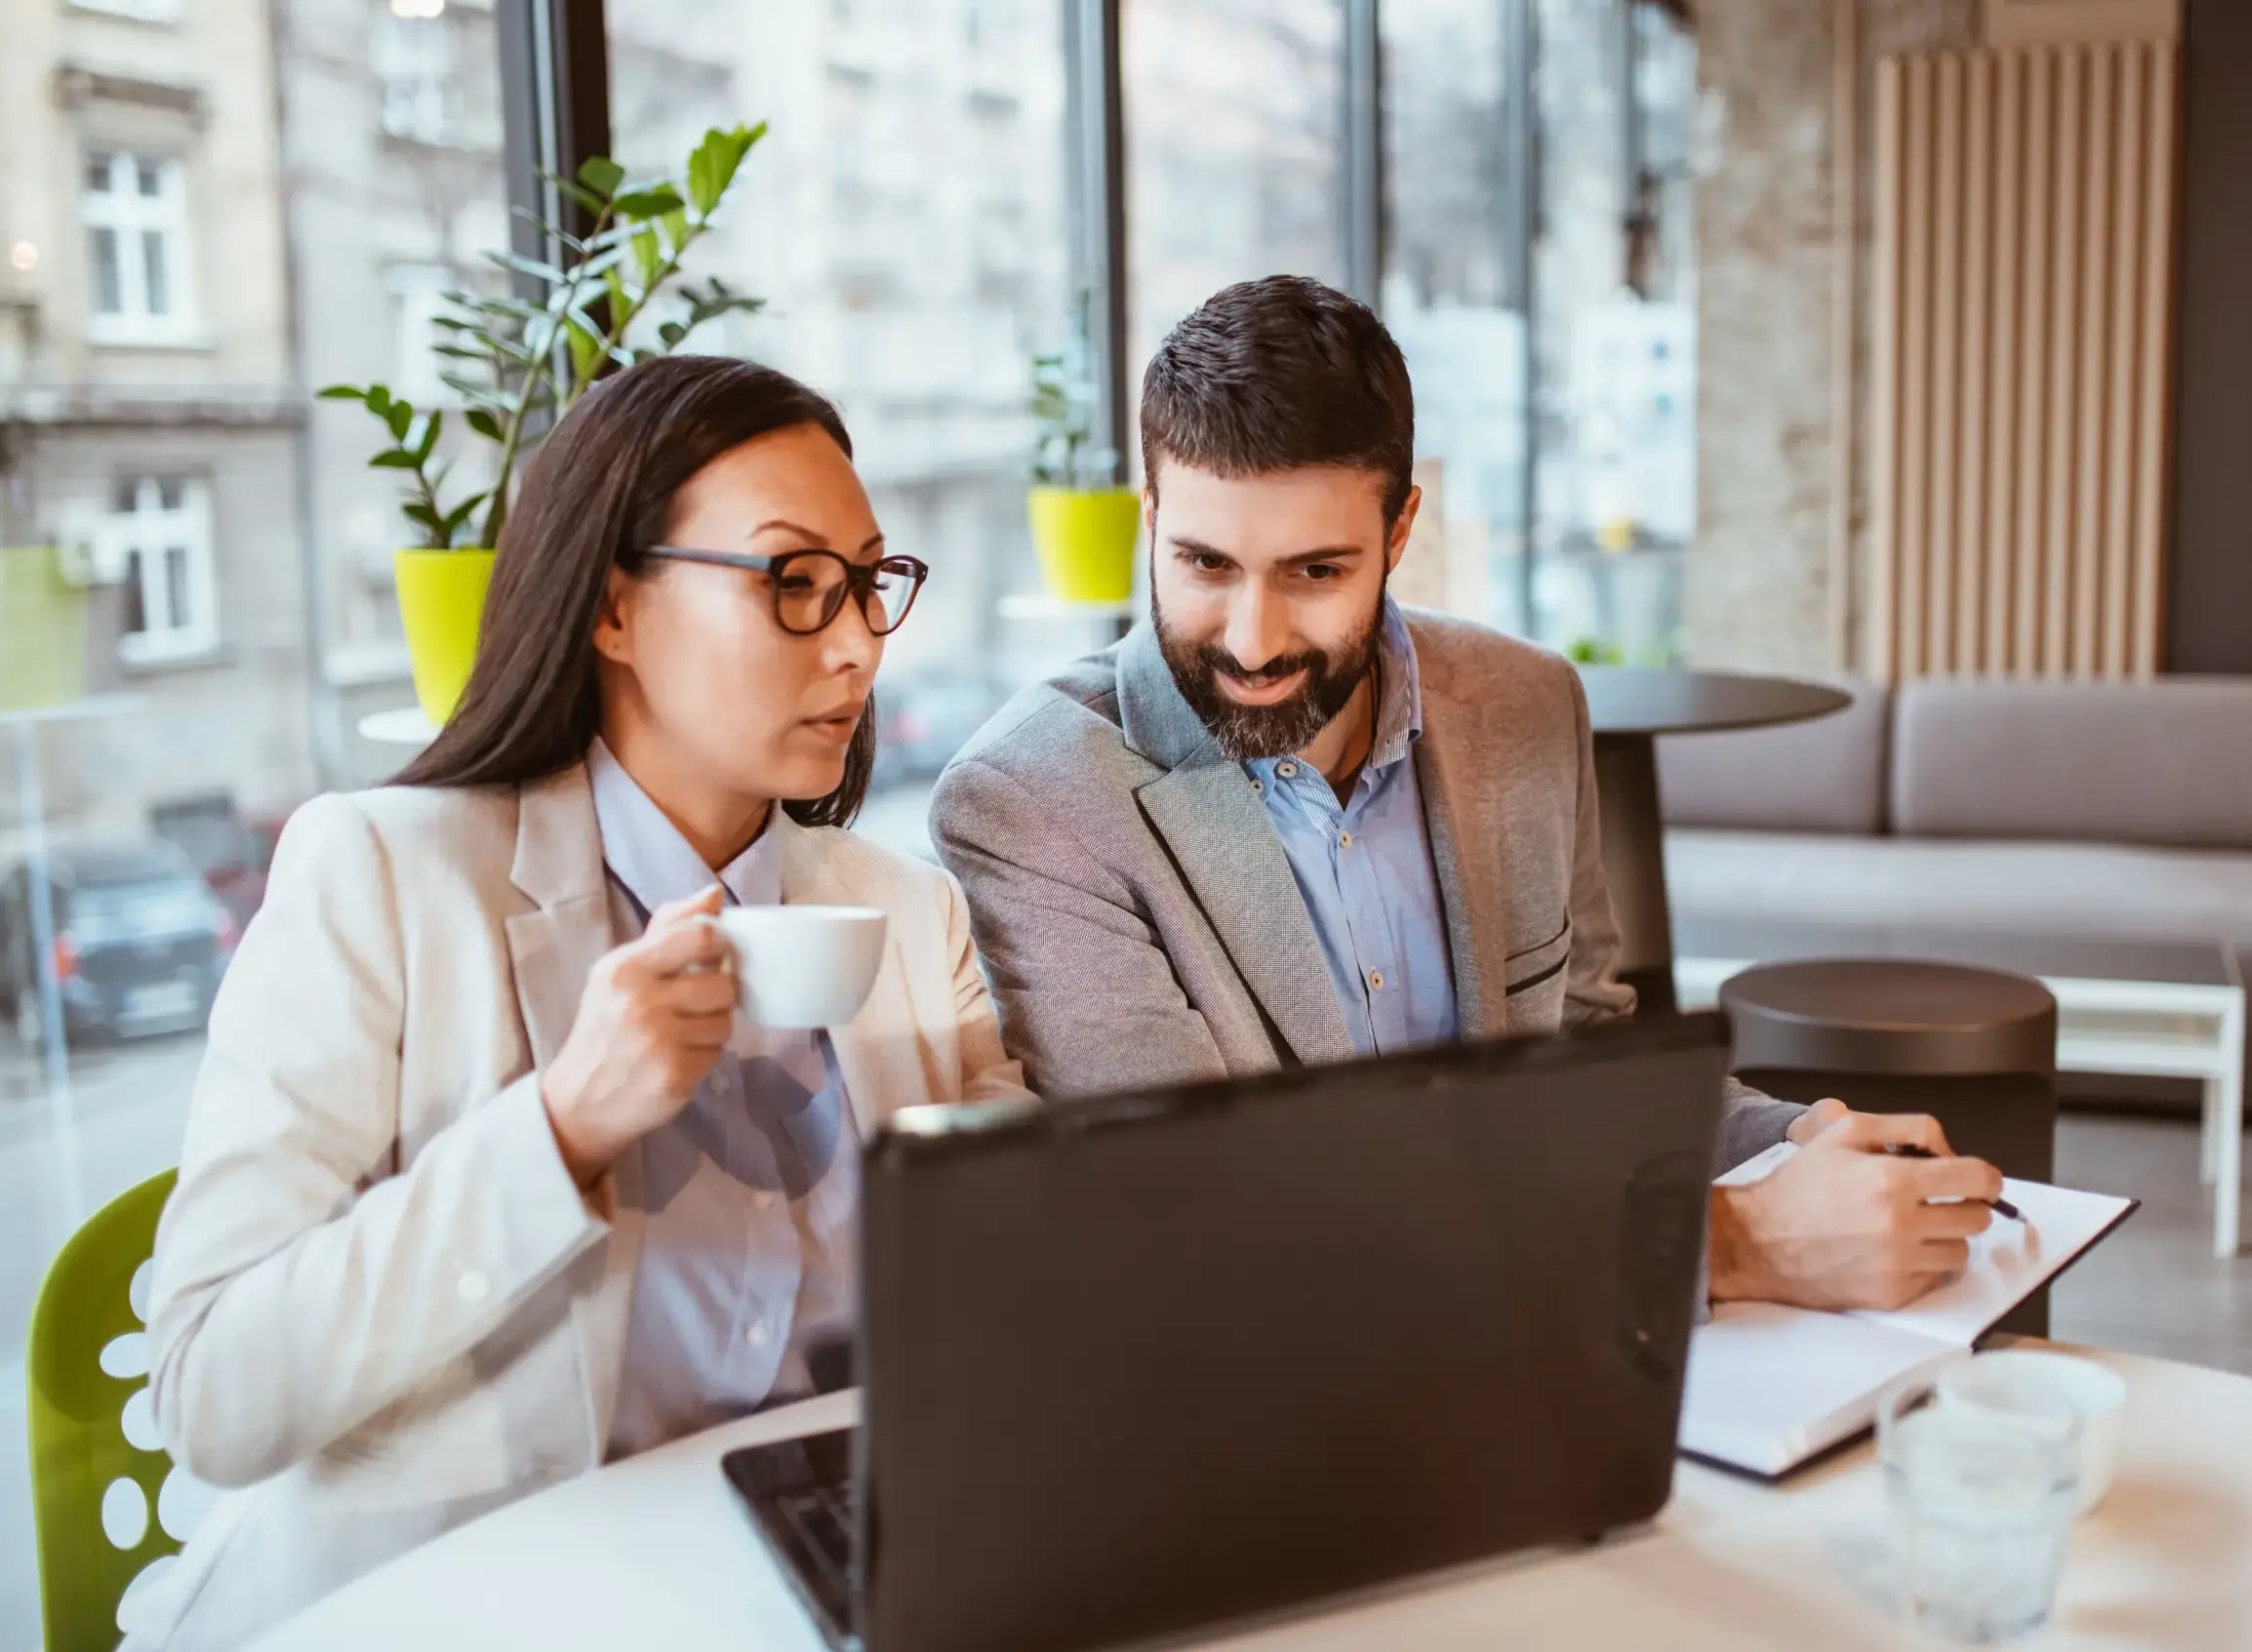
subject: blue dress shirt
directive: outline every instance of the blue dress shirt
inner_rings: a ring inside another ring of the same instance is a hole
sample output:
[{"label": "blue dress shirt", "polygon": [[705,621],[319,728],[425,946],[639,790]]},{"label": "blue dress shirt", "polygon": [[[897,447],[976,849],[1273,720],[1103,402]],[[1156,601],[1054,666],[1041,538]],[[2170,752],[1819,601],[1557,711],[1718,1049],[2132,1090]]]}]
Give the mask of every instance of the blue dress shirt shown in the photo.
[{"label": "blue dress shirt", "polygon": [[1379,655],[1380,692],[1374,745],[1347,799],[1342,803],[1321,771],[1299,758],[1261,759],[1244,765],[1261,793],[1307,908],[1355,1050],[1365,1057],[1451,1041],[1460,1031],[1445,918],[1423,810],[1412,747],[1422,735],[1420,681],[1412,639],[1398,608],[1387,597],[1381,625]]},{"label": "blue dress shirt", "polygon": [[[678,1116],[641,1140],[642,1187],[636,1209],[643,1232],[622,1380],[608,1444],[610,1457],[623,1457],[813,1389],[806,1351],[817,1341],[847,1336],[856,1312],[855,1219],[860,1184],[859,1144],[841,1076],[824,1033],[759,1028],[739,1018],[729,1049]],[[657,906],[695,895],[715,881],[710,868],[598,740],[589,752],[588,769],[610,880],[613,932],[622,944],[638,936]],[[779,903],[783,839],[799,828],[778,807],[761,837],[717,875],[730,901],[746,905]]]}]

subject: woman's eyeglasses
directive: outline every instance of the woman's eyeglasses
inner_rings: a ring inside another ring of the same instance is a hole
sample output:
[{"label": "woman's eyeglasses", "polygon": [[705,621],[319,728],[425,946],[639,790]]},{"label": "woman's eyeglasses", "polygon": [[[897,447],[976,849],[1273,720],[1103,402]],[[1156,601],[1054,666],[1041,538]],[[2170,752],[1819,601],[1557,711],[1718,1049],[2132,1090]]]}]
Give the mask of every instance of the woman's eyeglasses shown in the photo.
[{"label": "woman's eyeglasses", "polygon": [[768,556],[659,545],[650,547],[645,554],[656,559],[693,562],[756,572],[768,576],[776,621],[786,633],[803,636],[819,633],[839,615],[848,596],[855,598],[871,632],[881,637],[897,629],[906,617],[930,568],[912,556],[888,556],[872,563],[856,563],[833,551],[808,549]]}]

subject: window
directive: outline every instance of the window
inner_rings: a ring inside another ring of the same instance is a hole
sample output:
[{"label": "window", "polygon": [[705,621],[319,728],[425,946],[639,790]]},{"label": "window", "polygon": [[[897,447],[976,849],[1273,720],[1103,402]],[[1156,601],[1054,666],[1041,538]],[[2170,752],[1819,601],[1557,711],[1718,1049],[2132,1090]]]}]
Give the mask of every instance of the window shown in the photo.
[{"label": "window", "polygon": [[118,484],[113,512],[103,525],[105,564],[124,573],[125,620],[119,654],[130,665],[152,665],[203,656],[217,646],[216,601],[209,495],[203,482],[182,477],[129,477]]},{"label": "window", "polygon": [[94,150],[87,157],[82,213],[88,231],[94,317],[90,332],[97,342],[123,342],[178,338],[187,331],[192,313],[185,193],[179,161],[119,150]]},{"label": "window", "polygon": [[1516,574],[1524,544],[1527,418],[1525,307],[1517,250],[1517,190],[1523,186],[1513,147],[1514,76],[1502,4],[1463,5],[1460,0],[1387,0],[1382,10],[1386,171],[1388,192],[1381,311],[1407,357],[1417,396],[1418,482],[1424,492],[1414,544],[1394,577],[1394,590],[1404,599],[1525,631]]},{"label": "window", "polygon": [[1123,10],[1122,75],[1127,109],[1130,384],[1174,324],[1226,284],[1273,273],[1300,273],[1341,285],[1346,278],[1343,220],[1343,0],[1137,0]]},{"label": "window", "polygon": [[459,79],[455,34],[442,9],[429,12],[410,6],[387,8],[377,15],[373,61],[381,92],[380,129],[387,136],[424,144],[443,145],[456,141],[461,126]]}]

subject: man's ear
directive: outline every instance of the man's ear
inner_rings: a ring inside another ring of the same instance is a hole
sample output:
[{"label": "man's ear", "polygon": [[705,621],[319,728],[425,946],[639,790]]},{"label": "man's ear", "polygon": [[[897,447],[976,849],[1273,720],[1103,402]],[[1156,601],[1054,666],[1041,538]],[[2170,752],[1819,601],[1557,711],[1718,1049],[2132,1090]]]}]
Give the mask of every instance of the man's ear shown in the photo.
[{"label": "man's ear", "polygon": [[1398,517],[1393,524],[1387,544],[1387,573],[1396,570],[1408,544],[1421,504],[1421,490],[1417,487],[1411,487]]},{"label": "man's ear", "polygon": [[604,593],[599,604],[593,631],[593,645],[601,657],[619,665],[631,665],[633,653],[631,633],[626,616],[629,599],[629,576],[614,565],[608,572]]}]

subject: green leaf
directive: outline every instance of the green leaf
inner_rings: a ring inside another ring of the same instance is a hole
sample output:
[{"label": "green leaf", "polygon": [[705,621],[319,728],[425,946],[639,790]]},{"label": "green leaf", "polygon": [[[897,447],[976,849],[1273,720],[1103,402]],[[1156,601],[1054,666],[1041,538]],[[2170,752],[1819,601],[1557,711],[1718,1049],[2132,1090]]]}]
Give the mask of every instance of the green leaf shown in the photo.
[{"label": "green leaf", "polygon": [[695,238],[685,210],[668,214],[659,221],[665,233],[667,250],[675,257]]},{"label": "green leaf", "polygon": [[347,399],[365,403],[369,391],[362,387],[344,383],[335,383],[324,387],[315,393],[319,399]]},{"label": "green leaf", "polygon": [[620,271],[614,266],[601,271],[612,308],[611,327],[618,328],[635,309],[634,296],[629,292]]},{"label": "green leaf", "polygon": [[432,410],[422,416],[422,432],[415,450],[419,461],[426,463],[434,449],[442,428],[442,412]]},{"label": "green leaf", "polygon": [[503,415],[511,414],[516,403],[513,398],[488,384],[481,384],[455,375],[440,374],[440,381],[474,406],[493,409]]},{"label": "green leaf", "polygon": [[631,238],[630,247],[645,290],[654,287],[660,278],[664,262],[664,250],[655,231],[645,227],[636,230]]},{"label": "green leaf", "polygon": [[565,316],[567,339],[576,383],[583,386],[590,383],[605,356],[600,335],[576,313]]},{"label": "green leaf", "polygon": [[583,162],[577,172],[578,181],[606,198],[616,195],[625,177],[625,169],[615,161],[606,156],[590,156]]},{"label": "green leaf", "polygon": [[473,431],[489,440],[500,442],[505,439],[503,427],[491,411],[480,407],[472,407],[464,414],[465,422]]},{"label": "green leaf", "polygon": [[436,531],[443,532],[446,525],[439,513],[426,503],[416,499],[401,502],[401,509],[409,519]]},{"label": "green leaf", "polygon": [[688,334],[690,330],[688,326],[676,320],[668,320],[661,325],[658,330],[658,336],[667,350],[675,348]]},{"label": "green leaf", "polygon": [[383,416],[395,441],[404,444],[415,417],[415,411],[412,404],[402,399],[392,399],[387,404]]},{"label": "green leaf", "polygon": [[485,254],[489,262],[507,271],[527,276],[549,286],[562,285],[567,279],[564,269],[543,260],[529,258],[511,251],[498,251]]},{"label": "green leaf", "polygon": [[661,183],[647,188],[634,190],[618,196],[613,205],[617,214],[623,218],[635,220],[655,220],[681,209],[684,203],[678,192],[668,183]]},{"label": "green leaf", "polygon": [[[572,180],[542,168],[539,175],[592,217],[600,217],[607,207],[607,197],[590,189]],[[513,214],[540,227],[544,234],[559,234],[561,229],[526,208],[511,208]]]},{"label": "green leaf", "polygon": [[740,125],[731,130],[710,129],[689,158],[687,178],[691,200],[701,218],[708,218],[728,191],[748,149],[765,134],[763,125],[755,131]]},{"label": "green leaf", "polygon": [[380,417],[388,418],[392,399],[386,386],[379,383],[368,386],[364,398],[369,409]]},{"label": "green leaf", "polygon": [[434,343],[429,346],[431,354],[449,358],[480,362],[491,360],[490,351],[448,343]]},{"label": "green leaf", "polygon": [[420,468],[422,459],[414,453],[403,449],[394,449],[378,454],[369,461],[370,467],[415,470]]}]

